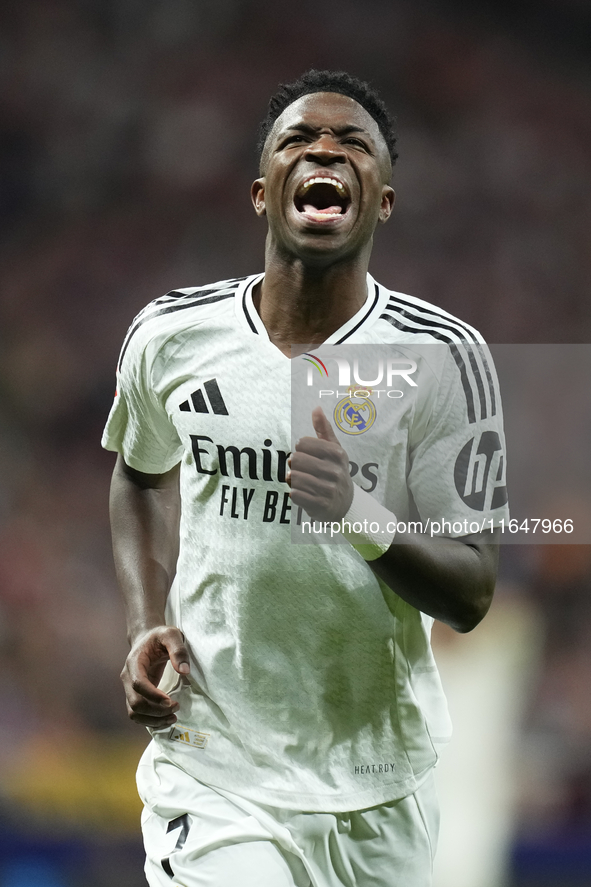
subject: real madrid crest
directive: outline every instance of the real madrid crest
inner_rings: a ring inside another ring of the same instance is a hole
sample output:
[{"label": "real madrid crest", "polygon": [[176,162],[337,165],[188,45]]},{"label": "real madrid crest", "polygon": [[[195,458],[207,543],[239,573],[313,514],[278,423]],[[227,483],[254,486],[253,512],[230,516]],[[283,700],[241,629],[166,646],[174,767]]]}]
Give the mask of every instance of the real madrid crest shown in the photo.
[{"label": "real madrid crest", "polygon": [[334,421],[338,428],[346,434],[357,435],[366,432],[374,423],[377,413],[375,405],[369,398],[371,390],[359,389],[355,394],[351,393],[337,403],[334,412]]}]

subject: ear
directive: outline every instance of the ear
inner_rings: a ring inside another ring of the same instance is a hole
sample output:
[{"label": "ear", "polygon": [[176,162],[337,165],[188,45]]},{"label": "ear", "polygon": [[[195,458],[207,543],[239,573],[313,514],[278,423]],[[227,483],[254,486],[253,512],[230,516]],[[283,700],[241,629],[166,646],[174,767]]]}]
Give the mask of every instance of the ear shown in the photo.
[{"label": "ear", "polygon": [[382,192],[382,200],[379,215],[379,221],[384,224],[389,218],[393,209],[395,201],[395,193],[391,186],[384,184]]},{"label": "ear", "polygon": [[256,212],[258,216],[264,216],[266,213],[264,195],[265,197],[265,178],[263,177],[254,181],[251,187],[251,198]]}]

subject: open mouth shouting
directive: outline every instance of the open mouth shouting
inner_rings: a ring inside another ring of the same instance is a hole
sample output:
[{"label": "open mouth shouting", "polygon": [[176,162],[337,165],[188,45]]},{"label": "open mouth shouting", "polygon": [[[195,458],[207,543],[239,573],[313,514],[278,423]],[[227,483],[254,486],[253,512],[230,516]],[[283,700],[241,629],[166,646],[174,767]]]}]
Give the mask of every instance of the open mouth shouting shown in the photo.
[{"label": "open mouth shouting", "polygon": [[328,222],[343,218],[347,213],[351,205],[351,200],[348,189],[340,180],[331,175],[316,175],[308,178],[301,184],[296,193],[294,201],[297,212],[310,221],[319,222]]}]

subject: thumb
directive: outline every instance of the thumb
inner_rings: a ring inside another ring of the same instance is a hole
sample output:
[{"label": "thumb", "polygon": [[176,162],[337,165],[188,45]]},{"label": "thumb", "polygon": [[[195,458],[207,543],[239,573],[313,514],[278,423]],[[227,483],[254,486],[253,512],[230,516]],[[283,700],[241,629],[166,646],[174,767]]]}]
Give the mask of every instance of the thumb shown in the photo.
[{"label": "thumb", "polygon": [[170,661],[177,673],[187,675],[190,671],[190,657],[185,642],[184,636],[180,630],[177,630],[166,646],[168,651]]},{"label": "thumb", "polygon": [[330,422],[325,415],[323,409],[319,406],[312,411],[312,421],[314,429],[318,438],[324,440],[336,443],[339,443],[332,426]]}]

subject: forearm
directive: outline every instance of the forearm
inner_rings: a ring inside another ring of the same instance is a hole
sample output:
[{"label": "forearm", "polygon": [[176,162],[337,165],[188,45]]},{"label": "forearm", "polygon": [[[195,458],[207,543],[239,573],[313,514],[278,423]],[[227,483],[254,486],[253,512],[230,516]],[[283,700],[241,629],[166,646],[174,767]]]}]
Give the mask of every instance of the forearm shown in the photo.
[{"label": "forearm", "polygon": [[[498,552],[495,535],[489,532],[456,539],[442,539],[412,532],[398,533],[387,548],[390,538],[378,531],[374,538],[371,529],[374,523],[380,528],[387,527],[397,519],[369,494],[354,485],[350,477],[348,456],[337,440],[331,425],[321,408],[317,407],[311,413],[317,438],[305,437],[298,441],[289,461],[290,469],[287,477],[293,503],[302,507],[312,519],[341,526],[341,531],[385,584],[401,598],[419,610],[447,623],[462,633],[473,629],[486,613],[492,599],[496,575]],[[357,534],[355,527],[369,523],[370,529]]]},{"label": "forearm", "polygon": [[498,557],[498,547],[493,533],[485,533],[462,539],[440,539],[414,533],[398,533],[390,547],[382,556],[367,563],[377,575],[396,594],[414,607],[462,632],[470,631],[479,623],[489,609],[495,585]]},{"label": "forearm", "polygon": [[112,480],[110,499],[110,512],[116,573],[125,603],[128,635],[131,644],[143,633],[156,626],[163,625],[166,600],[174,576],[178,551],[178,531],[180,511],[177,468],[163,475],[149,475],[134,471],[119,456]]}]

